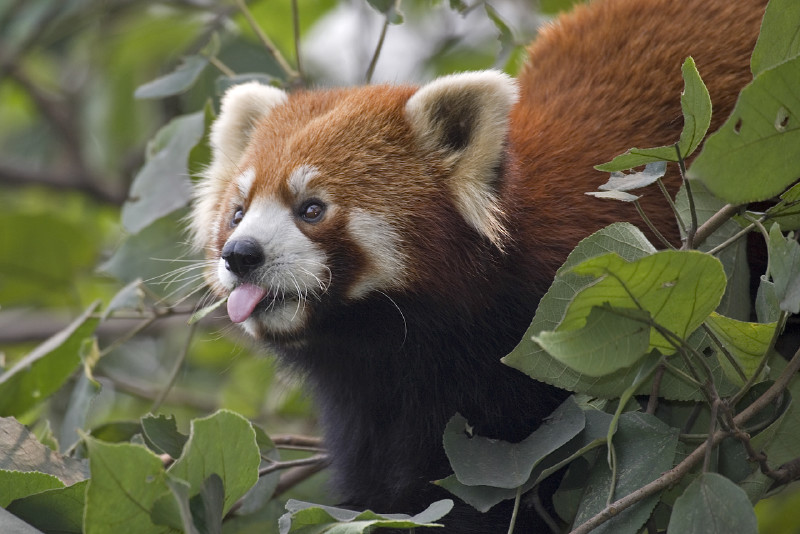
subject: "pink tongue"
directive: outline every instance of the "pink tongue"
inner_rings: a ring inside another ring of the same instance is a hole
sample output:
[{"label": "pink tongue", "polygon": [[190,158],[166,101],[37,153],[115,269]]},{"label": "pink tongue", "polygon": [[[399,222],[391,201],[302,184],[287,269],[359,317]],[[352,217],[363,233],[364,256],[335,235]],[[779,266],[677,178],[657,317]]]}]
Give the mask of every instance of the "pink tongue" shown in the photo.
[{"label": "pink tongue", "polygon": [[234,289],[229,296],[227,303],[227,307],[230,319],[235,323],[240,323],[246,320],[250,316],[257,305],[267,294],[267,290],[251,284],[241,284]]}]

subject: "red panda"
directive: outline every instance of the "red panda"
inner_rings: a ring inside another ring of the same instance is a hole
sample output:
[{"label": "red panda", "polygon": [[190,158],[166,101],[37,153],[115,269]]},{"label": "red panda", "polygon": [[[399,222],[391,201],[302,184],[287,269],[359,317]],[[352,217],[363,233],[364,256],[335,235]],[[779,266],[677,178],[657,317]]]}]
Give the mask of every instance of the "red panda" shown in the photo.
[{"label": "red panda", "polygon": [[[450,474],[441,439],[446,422],[457,412],[467,418],[477,434],[515,442],[527,436],[563,399],[567,393],[534,381],[499,361],[521,338],[558,267],[581,238],[616,220],[637,220],[633,207],[584,196],[607,178],[592,168],[631,147],[675,143],[682,126],[680,64],[691,54],[712,95],[715,129],[732,109],[738,91],[750,80],[749,62],[766,0],[600,0],[578,8],[543,30],[530,48],[528,61],[517,81],[496,71],[454,74],[421,86],[381,86],[288,93],[251,82],[228,90],[211,133],[212,163],[199,185],[191,219],[196,242],[215,264],[207,276],[215,293],[228,297],[229,316],[255,338],[271,347],[284,364],[306,376],[316,401],[330,454],[334,484],[344,505],[384,512],[417,513],[435,499],[451,496],[429,482]],[[500,532],[506,529],[511,511],[502,505],[483,515],[461,503],[444,520],[446,532]],[[671,212],[657,192],[641,199],[645,209],[658,226],[675,236]],[[533,532],[542,527],[534,513],[520,515],[519,532]],[[674,192],[678,177],[669,174],[666,180]]]}]

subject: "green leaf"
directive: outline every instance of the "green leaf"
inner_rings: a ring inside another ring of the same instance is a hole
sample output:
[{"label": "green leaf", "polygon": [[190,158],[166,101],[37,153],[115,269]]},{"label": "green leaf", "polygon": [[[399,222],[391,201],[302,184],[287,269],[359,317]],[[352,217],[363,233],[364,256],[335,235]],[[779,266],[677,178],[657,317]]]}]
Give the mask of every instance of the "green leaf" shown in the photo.
[{"label": "green leaf", "polygon": [[520,487],[530,478],[532,470],[548,455],[566,443],[581,432],[586,424],[583,412],[570,397],[526,439],[518,443],[511,443],[479,436],[468,436],[465,431],[468,422],[459,415],[454,416],[446,427],[443,440],[446,453],[457,478],[462,483],[469,486],[489,486],[510,489]]},{"label": "green leaf", "polygon": [[404,18],[402,11],[400,11],[400,0],[367,0],[370,6],[386,16],[388,20],[391,24],[400,24],[403,22]]},{"label": "green leaf", "polygon": [[684,124],[679,141],[679,147],[682,158],[687,159],[701,143],[707,132],[711,122],[712,106],[709,93],[698,72],[693,58],[687,57],[682,66],[682,73],[684,81],[684,88],[681,98],[681,106],[684,118]]},{"label": "green leaf", "polygon": [[179,458],[181,454],[188,437],[178,431],[176,421],[174,415],[167,416],[163,415],[146,415],[141,420],[141,424],[145,439],[149,446],[157,453],[165,453],[174,458]]},{"label": "green leaf", "polygon": [[640,188],[645,187],[654,183],[666,173],[666,162],[662,161],[657,161],[646,165],[644,170],[639,172],[633,172],[626,174],[622,172],[612,172],[608,182],[597,188],[602,191],[627,191]]},{"label": "green leaf", "polygon": [[221,410],[206,418],[192,420],[190,434],[182,455],[169,469],[170,474],[189,482],[193,494],[199,493],[205,480],[212,474],[217,474],[222,479],[225,489],[225,499],[224,512],[227,513],[231,506],[257,482],[260,456],[255,433],[250,423],[242,417],[232,412]]},{"label": "green leaf", "polygon": [[6,508],[9,503],[16,499],[48,490],[56,488],[63,488],[64,484],[56,476],[34,471],[27,472],[0,470],[0,507]]},{"label": "green leaf", "polygon": [[143,282],[141,278],[136,278],[117,292],[111,300],[103,313],[103,321],[109,318],[115,311],[122,310],[134,310],[143,311],[144,292],[141,286]]},{"label": "green leaf", "polygon": [[[279,524],[280,534],[287,534],[293,532],[312,532],[338,534],[365,534],[371,532],[376,528],[413,529],[417,527],[442,526],[434,523],[449,513],[453,506],[453,501],[446,499],[432,503],[425,511],[413,516],[409,516],[402,514],[394,514],[385,516],[376,514],[370,511],[360,512],[326,506],[321,506],[294,500],[289,500],[286,504],[287,513],[280,518]],[[312,526],[319,528],[307,529]]]},{"label": "green leaf", "polygon": [[795,239],[787,239],[781,232],[778,224],[773,224],[770,230],[768,247],[771,275],[773,280],[775,296],[778,300],[780,309],[794,314],[800,313],[800,245]]},{"label": "green leaf", "polygon": [[[609,427],[612,420],[612,416],[591,407],[582,406],[585,418],[585,426],[578,435],[549,455],[534,468],[529,479],[522,487],[523,494],[562,467],[576,460],[598,446],[605,445]],[[481,512],[486,512],[501,501],[516,498],[517,489],[500,488],[489,486],[471,486],[461,483],[454,474],[435,483],[446,489]]]},{"label": "green leaf", "polygon": [[755,76],[766,70],[800,54],[800,41],[797,30],[800,26],[800,5],[794,0],[770,0],[763,19],[759,37],[751,58],[751,70]]},{"label": "green leaf", "polygon": [[99,305],[99,301],[94,303],[67,327],[50,338],[20,360],[12,368],[0,375],[0,415],[5,416],[22,414],[57,391],[81,364],[80,350],[84,339],[93,333],[99,320],[91,317]]},{"label": "green leaf", "polygon": [[191,511],[189,495],[190,490],[188,482],[167,476],[166,483],[171,492],[163,495],[153,503],[150,516],[153,524],[172,528],[176,531],[181,531],[185,534],[199,534],[194,524]]},{"label": "green leaf", "polygon": [[775,205],[766,210],[767,217],[766,221],[779,223],[781,228],[786,231],[800,229],[800,184],[796,184],[780,196],[781,201]]},{"label": "green leaf", "polygon": [[213,105],[212,100],[208,99],[203,108],[203,114],[204,118],[203,125],[203,133],[201,139],[189,152],[187,166],[191,178],[197,180],[202,174],[207,167],[212,158],[212,150],[210,140],[211,127],[216,117]]},{"label": "green leaf", "polygon": [[[575,273],[596,276],[598,280],[578,294],[570,304],[558,331],[576,330],[584,326],[592,307],[607,304],[613,308],[623,309],[641,307],[651,315],[653,321],[685,340],[718,305],[724,292],[726,280],[722,266],[716,258],[700,252],[667,250],[656,253],[633,262],[628,262],[613,253],[588,260],[572,269]],[[650,349],[657,349],[665,355],[675,352],[675,347],[653,328],[650,335]]]},{"label": "green leaf", "polygon": [[694,161],[689,171],[689,176],[703,181],[713,194],[731,204],[737,205],[768,199],[781,193],[796,180],[800,166],[800,151],[795,150],[800,142],[800,101],[796,97],[796,89],[800,83],[800,57],[796,57],[760,73],[748,86],[743,89],[732,113],[720,130],[709,136],[700,155]]},{"label": "green leaf", "polygon": [[[636,363],[648,351],[650,332],[650,326],[641,320],[621,316],[603,307],[595,307],[591,309],[584,326],[578,330],[562,331],[545,331],[531,338],[552,356],[580,373],[590,376],[603,376]],[[641,315],[644,320],[650,319],[648,314],[637,310],[629,310],[631,315]]]},{"label": "green leaf", "polygon": [[[103,263],[98,269],[124,282],[128,282],[141,278],[148,280],[163,278],[166,274],[186,264],[169,261],[156,261],[160,259],[165,260],[169,258],[186,258],[186,248],[179,244],[185,239],[179,217],[170,216],[159,219],[149,226],[135,235],[129,236],[115,252],[110,259]],[[167,292],[174,289],[167,284],[162,291]]]},{"label": "green leaf", "polygon": [[[259,477],[258,482],[242,497],[239,509],[237,514],[244,515],[254,513],[263,507],[273,495],[277,487],[280,480],[281,471],[274,471],[266,475]],[[280,452],[266,433],[259,427],[254,425],[253,428],[256,433],[256,439],[262,460],[261,467],[263,468],[272,463],[280,461]]]},{"label": "green leaf", "polygon": [[46,532],[56,532],[60,534],[83,534],[83,518],[86,488],[90,481],[86,480],[64,488],[48,490],[16,500],[8,506],[7,510],[34,527]]},{"label": "green leaf", "polygon": [[159,132],[149,148],[151,154],[146,163],[136,176],[130,190],[129,197],[122,209],[122,223],[126,230],[134,234],[140,231],[158,219],[187,205],[192,196],[192,189],[189,177],[188,161],[191,150],[201,141],[204,131],[205,115],[203,111],[175,118]]},{"label": "green leaf", "polygon": [[[687,57],[682,66],[682,72],[684,83],[684,88],[681,98],[681,107],[683,112],[684,124],[678,143],[681,158],[686,159],[692,154],[702,141],[710,125],[711,113],[711,102],[709,94],[698,72],[693,58]],[[632,148],[607,163],[594,167],[598,170],[610,172],[620,171],[659,161],[678,161],[678,152],[673,145],[644,149]]]},{"label": "green leaf", "polygon": [[758,530],[754,511],[744,491],[728,479],[718,474],[709,472],[702,474],[692,482],[675,502],[668,529],[668,534],[728,534],[734,532],[738,534],[757,534]]},{"label": "green leaf", "polygon": [[221,534],[222,530],[224,495],[224,489],[222,480],[217,474],[212,474],[204,481],[200,493],[190,499],[190,507],[195,524],[201,534]]},{"label": "green leaf", "polygon": [[[762,359],[767,357],[767,351],[777,326],[776,322],[765,324],[738,321],[713,312],[706,321],[707,325],[735,360],[747,379],[753,376]],[[744,385],[745,382],[734,369],[726,357],[721,351],[717,351],[717,357],[728,379],[739,385]]]},{"label": "green leaf", "polygon": [[173,72],[143,85],[139,86],[134,93],[134,97],[138,99],[147,99],[162,98],[179,94],[185,92],[193,86],[206,67],[209,63],[209,58],[199,55],[193,55],[185,58],[182,64],[177,67]]},{"label": "green leaf", "polygon": [[767,279],[766,275],[761,275],[755,305],[758,321],[762,323],[770,323],[778,320],[780,313],[779,300],[776,293],[774,284]]},{"label": "green leaf", "polygon": [[[594,283],[591,277],[578,275],[570,269],[587,258],[592,258],[610,251],[633,260],[651,254],[656,251],[638,229],[626,223],[618,223],[601,230],[582,241],[570,255],[540,303],[532,323],[522,340],[510,354],[503,358],[503,362],[524,372],[533,378],[569,390],[603,398],[616,398],[624,392],[635,377],[636,370],[633,366],[602,377],[590,377],[577,372],[552,357],[531,339],[545,330],[556,330],[576,294]],[[668,370],[663,377],[660,392],[664,398],[679,400],[699,400],[703,398],[701,390]],[[711,366],[721,394],[734,394],[736,386],[727,382],[715,361]],[[690,340],[690,344],[702,350],[703,335],[696,340]],[[648,393],[650,389],[650,380],[642,385],[638,393]],[[679,361],[674,364],[682,369],[683,363]]]},{"label": "green leaf", "polygon": [[[678,430],[670,427],[651,415],[634,412],[622,414],[614,440],[617,463],[616,481],[613,501],[626,496],[659,477],[664,472],[672,467],[678,440]],[[574,524],[578,526],[605,508],[614,476],[605,461],[598,459],[590,473]],[[595,534],[607,533],[620,534],[636,534],[649,516],[659,499],[659,495],[652,495],[618,514],[610,520],[592,531]]]},{"label": "green leaf", "polygon": [[484,3],[484,9],[488,18],[490,19],[499,33],[498,38],[500,45],[500,50],[494,64],[494,68],[502,69],[506,65],[516,46],[516,41],[512,32],[505,20],[500,15],[489,3]]},{"label": "green leaf", "polygon": [[[716,311],[726,316],[741,320],[749,319],[751,306],[750,291],[750,272],[747,255],[747,239],[743,238],[715,255],[723,264],[728,282],[725,294]],[[698,226],[704,223],[725,206],[725,202],[713,196],[701,182],[694,181],[691,186]],[[695,244],[697,249],[706,252],[720,245],[740,232],[742,228],[734,219],[727,221],[701,244]],[[676,210],[685,227],[691,224],[691,214],[686,187],[682,185],[675,199]],[[682,238],[686,237],[682,230]]]},{"label": "green leaf", "polygon": [[150,517],[150,511],[156,501],[169,491],[166,481],[167,476],[160,458],[143,446],[128,443],[112,444],[106,443],[87,437],[86,442],[89,453],[91,478],[86,495],[85,530],[86,534],[102,534],[113,531],[136,532],[142,534],[175,532],[167,527],[154,525]]}]

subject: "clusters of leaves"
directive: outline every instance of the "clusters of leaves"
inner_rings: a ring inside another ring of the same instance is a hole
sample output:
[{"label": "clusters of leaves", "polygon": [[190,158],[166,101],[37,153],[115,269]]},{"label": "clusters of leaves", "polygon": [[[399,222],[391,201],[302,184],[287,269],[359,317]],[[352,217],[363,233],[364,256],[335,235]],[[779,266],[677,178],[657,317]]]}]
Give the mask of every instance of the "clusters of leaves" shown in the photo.
[{"label": "clusters of leaves", "polygon": [[[753,504],[797,478],[799,413],[793,402],[800,356],[787,363],[773,350],[791,315],[800,312],[800,246],[790,232],[799,229],[796,144],[800,113],[791,92],[800,83],[799,52],[790,32],[800,24],[800,9],[789,0],[772,0],[752,62],[753,78],[724,127],[710,137],[687,171],[685,162],[699,146],[710,124],[710,99],[691,58],[684,65],[684,131],[675,146],[631,150],[599,168],[615,174],[597,196],[639,204],[633,190],[659,182],[668,165],[678,165],[686,181],[673,206],[685,239],[681,250],[657,250],[638,229],[627,223],[614,224],[581,241],[558,273],[521,344],[503,361],[538,379],[575,392],[540,429],[516,445],[470,435],[468,421],[455,415],[442,438],[455,474],[437,483],[482,512],[507,499],[523,503],[526,493],[549,476],[567,468],[555,501],[554,525],[571,525],[574,531],[640,532],[643,526],[674,532],[757,532]],[[105,385],[124,385],[93,376],[146,328],[173,316],[189,316],[203,263],[195,260],[179,271],[150,258],[174,257],[180,216],[189,200],[192,178],[208,160],[207,135],[214,107],[198,97],[187,106],[197,112],[177,116],[152,139],[120,214],[129,237],[101,269],[127,285],[113,295],[99,295],[108,303],[101,314],[97,301],[51,339],[29,351],[0,375],[0,497],[0,528],[23,532],[105,532],[115,528],[140,532],[367,532],[377,527],[408,529],[432,526],[450,511],[451,501],[439,501],[417,516],[382,516],[369,511],[355,512],[290,500],[284,507],[274,499],[295,482],[323,468],[326,458],[317,441],[267,434],[259,425],[227,409],[199,419],[169,392],[187,362],[198,327],[214,319],[213,307],[195,316],[186,341],[170,343],[173,365],[158,376],[167,384],[140,413],[169,406],[179,418],[149,415],[131,421],[91,424],[89,413]],[[251,79],[293,87],[307,80],[296,48],[293,65],[282,56],[300,32],[297,3],[292,3],[295,27],[281,33],[279,23],[236,0],[238,31],[252,35],[268,53],[268,66],[257,73],[230,67],[238,55],[223,35],[210,30],[176,70],[137,89],[138,99],[184,98],[205,82],[218,94],[230,85]],[[756,321],[751,320],[745,238],[754,231],[763,235],[770,258],[755,300]],[[501,49],[497,65],[508,66],[523,48],[495,10],[487,3],[484,10],[500,31]],[[36,437],[17,422],[45,421],[44,402],[66,404],[58,441],[47,425],[39,425]],[[118,317],[141,321],[108,344],[98,339],[99,329]],[[233,371],[262,387],[273,375],[253,359]],[[404,21],[397,0],[375,0],[369,3],[386,17],[384,28]],[[177,290],[157,295],[142,279],[157,279],[168,271]],[[782,199],[763,213],[747,211],[746,204],[778,196]],[[370,79],[383,42],[382,36],[364,77]],[[2,236],[18,249],[31,240],[22,236]],[[475,7],[453,0],[450,7],[464,12]],[[216,406],[198,400],[199,411],[213,412]],[[288,449],[309,450],[312,456],[297,458]],[[53,231],[79,231],[43,221]],[[43,263],[57,271],[63,264],[51,258]],[[254,20],[272,20],[266,32]],[[229,403],[246,413],[250,403]],[[188,433],[179,431],[180,420],[187,420]],[[644,172],[620,173],[645,164]]]},{"label": "clusters of leaves", "polygon": [[[597,169],[612,172],[610,181],[592,196],[638,204],[638,197],[628,192],[659,182],[669,163],[677,164],[685,181],[673,208],[684,239],[680,251],[663,239],[661,252],[636,228],[624,222],[612,225],[583,240],[569,256],[543,300],[524,339],[503,361],[536,379],[576,392],[583,401],[578,407],[569,399],[549,422],[521,443],[496,445],[481,438],[465,438],[465,420],[452,419],[444,443],[456,474],[441,483],[478,509],[487,509],[503,499],[517,498],[558,469],[569,466],[554,502],[560,519],[577,533],[594,532],[637,533],[647,524],[649,532],[758,532],[752,504],[797,478],[790,474],[800,460],[796,431],[800,421],[793,399],[800,386],[794,376],[800,367],[800,349],[788,364],[774,349],[791,316],[800,310],[800,247],[792,232],[800,227],[794,217],[800,185],[793,185],[800,171],[796,150],[799,112],[791,88],[800,81],[800,64],[792,29],[800,22],[800,11],[794,3],[771,1],[752,60],[753,80],[742,92],[733,113],[720,130],[710,136],[688,170],[684,162],[699,147],[711,122],[710,98],[691,57],[684,62],[683,131],[674,146],[630,150]],[[755,322],[750,322],[749,273],[745,259],[748,233],[762,233],[769,259],[755,298]],[[746,205],[781,196],[766,212],[747,211]],[[634,397],[649,396],[645,412]],[[644,170],[621,173],[642,165]]]}]

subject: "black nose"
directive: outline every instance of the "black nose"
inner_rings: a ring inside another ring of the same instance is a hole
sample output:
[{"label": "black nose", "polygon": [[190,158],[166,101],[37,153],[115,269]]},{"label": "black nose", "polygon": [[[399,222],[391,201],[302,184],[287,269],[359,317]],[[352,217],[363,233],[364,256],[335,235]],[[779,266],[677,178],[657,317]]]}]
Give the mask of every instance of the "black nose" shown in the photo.
[{"label": "black nose", "polygon": [[238,276],[242,277],[248,274],[261,265],[264,261],[264,255],[260,245],[253,240],[245,239],[228,241],[223,248],[221,256],[225,263],[227,269]]}]

